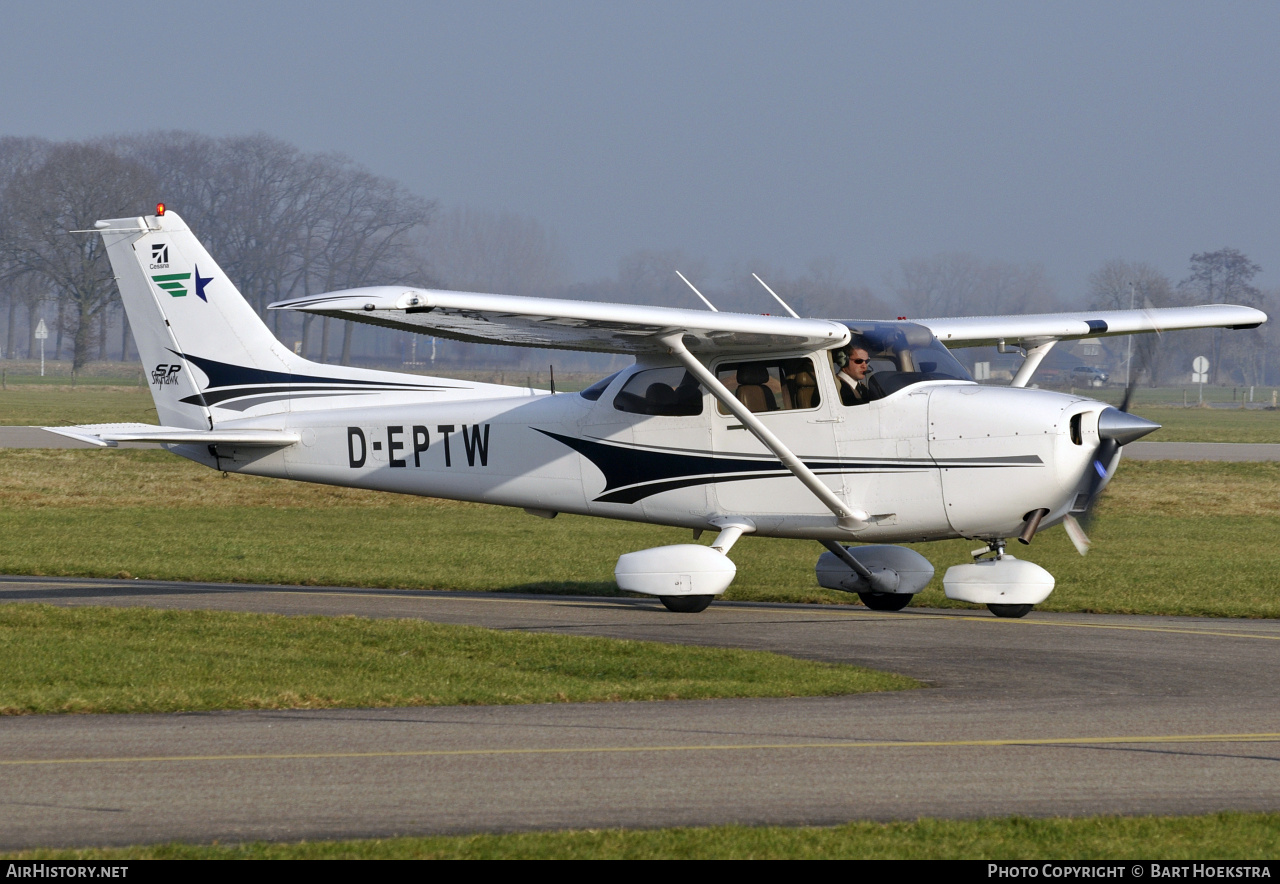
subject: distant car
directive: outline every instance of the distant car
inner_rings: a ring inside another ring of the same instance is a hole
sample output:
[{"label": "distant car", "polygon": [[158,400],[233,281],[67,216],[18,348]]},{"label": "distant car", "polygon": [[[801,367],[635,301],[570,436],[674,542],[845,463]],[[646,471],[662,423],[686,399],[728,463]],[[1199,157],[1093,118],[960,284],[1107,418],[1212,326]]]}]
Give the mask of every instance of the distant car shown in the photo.
[{"label": "distant car", "polygon": [[1076,385],[1103,387],[1109,379],[1109,374],[1101,369],[1087,366],[1078,366],[1071,371],[1071,384]]}]

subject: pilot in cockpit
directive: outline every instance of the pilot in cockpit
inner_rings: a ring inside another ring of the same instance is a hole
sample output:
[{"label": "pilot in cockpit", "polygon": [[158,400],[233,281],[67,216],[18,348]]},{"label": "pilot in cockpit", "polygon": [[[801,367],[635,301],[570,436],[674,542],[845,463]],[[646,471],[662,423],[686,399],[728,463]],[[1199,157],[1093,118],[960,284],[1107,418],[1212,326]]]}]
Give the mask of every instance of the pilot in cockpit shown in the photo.
[{"label": "pilot in cockpit", "polygon": [[841,401],[845,405],[856,405],[868,403],[871,397],[867,384],[867,377],[871,370],[868,350],[852,344],[836,353],[835,362],[840,366],[837,376],[840,386]]}]

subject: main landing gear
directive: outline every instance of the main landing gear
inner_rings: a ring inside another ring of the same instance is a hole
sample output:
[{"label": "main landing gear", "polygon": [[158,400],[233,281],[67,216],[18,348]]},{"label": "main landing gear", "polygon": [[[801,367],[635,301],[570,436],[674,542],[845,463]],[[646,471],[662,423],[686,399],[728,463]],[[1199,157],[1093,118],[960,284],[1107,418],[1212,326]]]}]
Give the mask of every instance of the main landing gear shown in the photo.
[{"label": "main landing gear", "polygon": [[864,605],[874,611],[899,611],[905,608],[913,599],[913,595],[902,593],[883,593],[859,592],[857,594]]}]

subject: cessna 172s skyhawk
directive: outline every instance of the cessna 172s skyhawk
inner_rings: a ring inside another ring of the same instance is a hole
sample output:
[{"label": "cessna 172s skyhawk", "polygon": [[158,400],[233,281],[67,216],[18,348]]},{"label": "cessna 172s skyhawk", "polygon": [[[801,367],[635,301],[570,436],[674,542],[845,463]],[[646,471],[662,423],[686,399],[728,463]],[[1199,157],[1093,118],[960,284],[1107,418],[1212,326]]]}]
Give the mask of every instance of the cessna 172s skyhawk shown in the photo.
[{"label": "cessna 172s skyhawk", "polygon": [[[1025,386],[1057,340],[1198,327],[1252,328],[1267,318],[1251,307],[1225,306],[886,322],[835,321],[416,289],[404,286],[371,287],[272,304],[272,309],[296,310],[461,340],[632,354],[636,363],[578,393],[544,394],[511,387],[312,363],[281,346],[176,213],[98,221],[162,423],[47,428],[100,445],[145,440],[218,470],[520,507],[545,518],[565,512],[717,531],[713,543],[673,545],[621,555],[615,574],[621,588],[658,597],[673,611],[698,612],[729,586],[737,570],[727,554],[742,534],[813,539],[828,548],[816,565],[821,585],[857,593],[874,609],[899,610],[932,579],[933,567],[918,552],[896,544],[962,537],[985,542],[974,561],[950,567],[943,580],[947,596],[988,606],[1000,616],[1020,616],[1051,593],[1054,579],[1041,567],[1006,554],[1004,544],[1083,513],[1115,471],[1121,446],[1158,426],[1091,399]],[[1026,349],[1026,360],[1009,387],[978,386],[946,347],[991,344]],[[843,397],[837,371],[850,354],[871,369],[857,397]]]}]

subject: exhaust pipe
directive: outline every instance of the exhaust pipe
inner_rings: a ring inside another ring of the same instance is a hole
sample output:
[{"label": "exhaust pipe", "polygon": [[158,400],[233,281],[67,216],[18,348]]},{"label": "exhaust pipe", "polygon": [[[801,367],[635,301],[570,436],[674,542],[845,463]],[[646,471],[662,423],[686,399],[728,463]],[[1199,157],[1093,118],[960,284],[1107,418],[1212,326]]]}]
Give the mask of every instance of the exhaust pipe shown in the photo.
[{"label": "exhaust pipe", "polygon": [[1043,518],[1050,513],[1049,508],[1040,508],[1026,514],[1023,528],[1017,539],[1024,545],[1029,545],[1033,536],[1037,533],[1038,529]]}]

